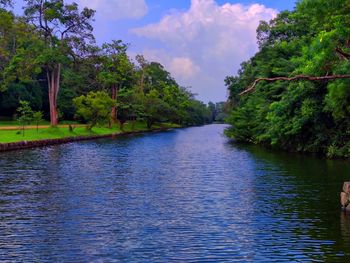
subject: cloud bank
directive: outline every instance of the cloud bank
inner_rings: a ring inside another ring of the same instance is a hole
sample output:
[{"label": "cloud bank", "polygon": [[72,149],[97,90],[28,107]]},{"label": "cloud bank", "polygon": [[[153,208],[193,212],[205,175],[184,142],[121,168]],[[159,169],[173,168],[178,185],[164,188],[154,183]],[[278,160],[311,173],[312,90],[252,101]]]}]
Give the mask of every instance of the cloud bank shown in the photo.
[{"label": "cloud bank", "polygon": [[159,22],[141,27],[132,29],[131,32],[139,37],[153,40],[156,44],[152,47],[145,48],[144,53],[148,59],[156,60],[163,64],[182,85],[191,86],[194,93],[198,93],[200,99],[217,101],[225,99],[226,93],[224,82],[225,76],[235,74],[241,62],[248,59],[257,51],[256,36],[256,29],[261,20],[269,20],[277,16],[277,11],[259,4],[246,5],[238,4],[229,4],[219,5],[213,0],[192,0],[190,9],[186,11],[173,11],[162,18]]}]

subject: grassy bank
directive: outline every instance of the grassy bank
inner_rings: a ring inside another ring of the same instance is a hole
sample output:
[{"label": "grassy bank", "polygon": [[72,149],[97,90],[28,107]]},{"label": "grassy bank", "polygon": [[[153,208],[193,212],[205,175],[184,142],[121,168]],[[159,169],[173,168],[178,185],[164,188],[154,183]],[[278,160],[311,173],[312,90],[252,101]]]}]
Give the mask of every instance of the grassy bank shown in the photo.
[{"label": "grassy bank", "polygon": [[[142,122],[137,122],[133,130],[131,123],[124,124],[124,130],[122,131],[116,125],[111,128],[103,127],[95,127],[90,131],[83,127],[78,127],[71,131],[70,132],[69,128],[55,127],[43,128],[38,130],[34,129],[26,129],[23,137],[22,131],[18,130],[0,130],[0,143],[5,143],[25,141],[32,141],[50,139],[56,139],[72,137],[85,136],[89,136],[106,135],[110,134],[137,131],[147,130],[146,124]],[[160,128],[174,128],[180,126],[173,124],[164,124],[160,125],[156,125],[152,126],[153,129]]]},{"label": "grassy bank", "polygon": [[[0,127],[13,126],[19,126],[19,125],[18,121],[6,118],[1,118],[0,116]],[[80,124],[78,122],[72,121],[62,121],[61,120],[60,125],[76,124]],[[50,122],[45,120],[40,122],[39,121],[39,125],[50,125]],[[33,125],[35,125],[35,123],[30,124]]]}]

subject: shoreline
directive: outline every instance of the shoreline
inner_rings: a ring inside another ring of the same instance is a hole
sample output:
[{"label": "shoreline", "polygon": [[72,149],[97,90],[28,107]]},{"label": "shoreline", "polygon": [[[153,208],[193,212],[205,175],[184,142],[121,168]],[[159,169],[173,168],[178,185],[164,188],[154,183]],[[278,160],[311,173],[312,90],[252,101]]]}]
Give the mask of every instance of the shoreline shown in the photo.
[{"label": "shoreline", "polygon": [[63,144],[75,142],[93,140],[107,138],[113,138],[131,135],[154,132],[158,132],[167,131],[175,128],[156,128],[154,129],[140,130],[124,132],[110,133],[112,134],[95,135],[81,136],[69,137],[53,139],[48,139],[25,141],[14,142],[6,143],[0,143],[0,153],[3,152],[20,150],[27,149],[43,147]]}]

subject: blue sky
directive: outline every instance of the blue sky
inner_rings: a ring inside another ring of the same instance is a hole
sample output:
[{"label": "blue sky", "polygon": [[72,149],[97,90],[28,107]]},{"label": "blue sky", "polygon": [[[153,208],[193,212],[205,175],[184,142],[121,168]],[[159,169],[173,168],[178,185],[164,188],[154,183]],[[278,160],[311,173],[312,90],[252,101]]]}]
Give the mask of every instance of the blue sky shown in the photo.
[{"label": "blue sky", "polygon": [[[271,20],[279,11],[287,9],[292,10],[295,5],[296,0],[259,0],[255,1],[245,0],[176,0],[172,1],[166,0],[74,0],[81,6],[87,6],[98,11],[94,23],[96,39],[99,44],[116,39],[121,39],[125,42],[131,44],[129,54],[132,59],[136,54],[144,54],[147,60],[161,62],[181,85],[190,87],[197,97],[205,102],[212,101],[225,101],[227,92],[224,83],[225,76],[236,74],[240,64],[256,53],[257,49],[255,30],[260,20]],[[16,11],[20,11],[21,1],[17,1]]]}]

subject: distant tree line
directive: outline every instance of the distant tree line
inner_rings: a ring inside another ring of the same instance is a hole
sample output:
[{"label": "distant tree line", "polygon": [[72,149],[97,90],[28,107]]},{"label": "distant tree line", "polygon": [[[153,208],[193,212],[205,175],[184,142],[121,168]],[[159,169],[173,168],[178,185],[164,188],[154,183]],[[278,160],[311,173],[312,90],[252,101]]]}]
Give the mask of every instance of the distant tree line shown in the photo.
[{"label": "distant tree line", "polygon": [[78,119],[89,123],[93,126],[102,121],[101,116],[108,110],[110,124],[118,122],[122,126],[127,121],[144,120],[150,128],[154,123],[165,122],[170,122],[182,125],[195,125],[213,122],[213,108],[195,99],[193,94],[187,88],[180,86],[165,68],[159,63],[146,60],[142,55],[138,55],[134,61],[127,55],[128,45],[117,39],[99,46],[95,43],[91,22],[96,11],[86,8],[80,9],[76,3],[67,4],[60,0],[24,0],[24,16],[16,16],[11,10],[12,1],[0,0],[0,116],[13,116],[20,105],[20,101],[27,101],[33,110],[43,112],[45,118],[50,120],[51,125],[55,126],[63,119],[67,120]]},{"label": "distant tree line", "polygon": [[226,77],[226,84],[230,93],[229,102],[231,106],[231,112],[227,120],[232,126],[226,131],[227,135],[238,141],[257,143],[292,151],[320,153],[329,157],[350,157],[350,8],[349,1],[339,0],[302,0],[297,3],[295,10],[282,12],[274,19],[268,22],[262,21],[257,30],[259,52],[249,60],[243,63],[237,75]]}]

